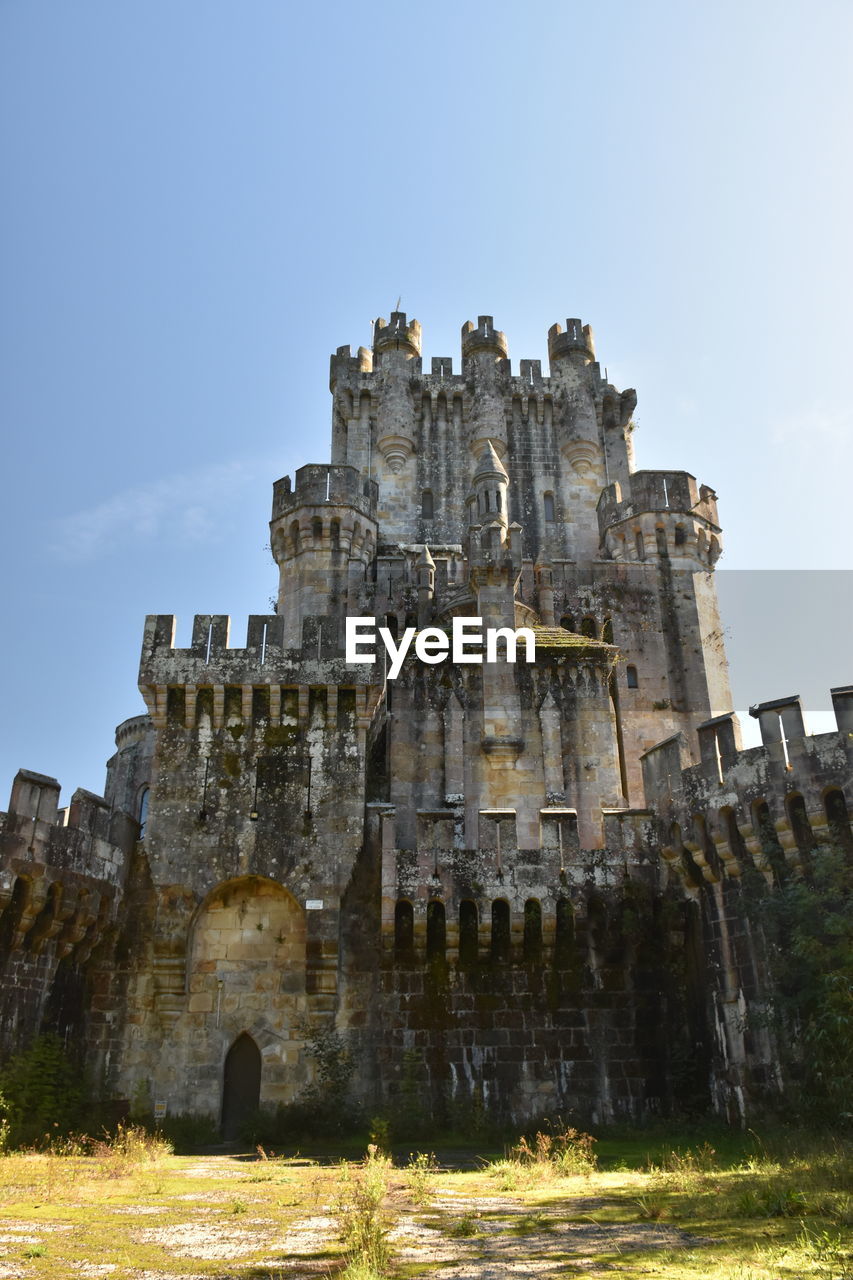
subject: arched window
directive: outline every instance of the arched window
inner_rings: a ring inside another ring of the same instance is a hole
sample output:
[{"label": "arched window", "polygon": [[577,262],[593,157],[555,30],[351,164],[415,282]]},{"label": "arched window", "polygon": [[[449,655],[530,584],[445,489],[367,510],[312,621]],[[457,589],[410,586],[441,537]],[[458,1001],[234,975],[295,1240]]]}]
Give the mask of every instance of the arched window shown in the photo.
[{"label": "arched window", "polygon": [[312,536],[314,541],[318,542],[322,540],[323,532],[323,525],[322,520],[318,517],[312,518]]},{"label": "arched window", "polygon": [[853,834],[851,830],[850,819],[845,797],[841,789],[832,789],[827,792],[824,798],[824,806],[828,824],[832,838],[837,844],[849,851],[853,848]]},{"label": "arched window", "polygon": [[399,900],[395,907],[395,919],[394,948],[396,957],[400,959],[411,959],[414,951],[414,930],[413,907],[408,900]]},{"label": "arched window", "polygon": [[637,559],[640,561],[645,561],[646,557],[644,534],[638,530],[635,535],[635,543]]},{"label": "arched window", "polygon": [[674,536],[674,546],[679,547],[686,545],[686,531],[685,526],[680,524],[675,527]]},{"label": "arched window", "polygon": [[552,492],[545,492],[543,500],[544,502],[544,515],[546,522],[551,522],[555,521],[555,507],[554,496]]},{"label": "arched window", "polygon": [[795,840],[800,851],[808,853],[814,846],[814,836],[807,815],[804,799],[801,795],[794,794],[787,797],[785,802],[789,820]]},{"label": "arched window", "polygon": [[556,968],[561,969],[570,968],[573,959],[574,949],[574,915],[571,903],[568,898],[562,897],[557,900],[556,907],[554,963]]},{"label": "arched window", "polygon": [[524,913],[523,956],[526,964],[536,964],[541,961],[542,949],[542,915],[540,901],[530,898],[525,902]]},{"label": "arched window", "polygon": [[762,850],[778,882],[782,882],[787,878],[788,869],[784,853],[766,801],[760,800],[752,804],[752,824],[761,844]]},{"label": "arched window", "polygon": [[587,920],[588,940],[590,949],[600,954],[602,953],[606,942],[607,932],[607,913],[603,899],[597,894],[591,894],[587,900]]},{"label": "arched window", "polygon": [[459,967],[469,967],[477,963],[478,956],[478,913],[476,904],[469,900],[462,900],[459,907]]},{"label": "arched window", "polygon": [[292,550],[295,554],[299,549],[299,525],[298,521],[293,521],[290,527],[290,535]]},{"label": "arched window", "polygon": [[639,687],[638,682],[638,677],[637,668],[633,665],[629,664],[626,669],[626,681],[628,689],[636,689]]},{"label": "arched window", "polygon": [[589,638],[598,639],[598,629],[595,619],[591,616],[586,616],[581,623],[581,634]]},{"label": "arched window", "polygon": [[502,510],[502,498],[499,489],[495,494],[495,509],[499,514]]},{"label": "arched window", "polygon": [[444,961],[446,952],[446,920],[444,903],[432,899],[427,906],[427,961]]},{"label": "arched window", "polygon": [[608,644],[613,644],[613,627],[611,618],[605,618],[602,628],[602,641]]},{"label": "arched window", "polygon": [[571,632],[575,632],[575,625],[574,618],[569,614],[564,614],[560,619],[560,626],[564,629]]},{"label": "arched window", "polygon": [[422,504],[421,515],[422,519],[429,520],[434,519],[434,500],[432,491],[427,489],[422,492]]},{"label": "arched window", "polygon": [[397,640],[399,628],[398,619],[396,614],[390,613],[385,616],[385,626],[395,641]]},{"label": "arched window", "polygon": [[341,526],[339,520],[335,519],[330,522],[330,538],[332,550],[340,550],[340,534]]},{"label": "arched window", "polygon": [[494,963],[505,963],[509,961],[510,957],[511,937],[509,904],[506,900],[498,899],[492,903],[491,956]]},{"label": "arched window", "polygon": [[138,820],[140,828],[139,835],[140,840],[145,839],[145,832],[149,802],[149,788],[145,787],[140,794],[138,805]]}]

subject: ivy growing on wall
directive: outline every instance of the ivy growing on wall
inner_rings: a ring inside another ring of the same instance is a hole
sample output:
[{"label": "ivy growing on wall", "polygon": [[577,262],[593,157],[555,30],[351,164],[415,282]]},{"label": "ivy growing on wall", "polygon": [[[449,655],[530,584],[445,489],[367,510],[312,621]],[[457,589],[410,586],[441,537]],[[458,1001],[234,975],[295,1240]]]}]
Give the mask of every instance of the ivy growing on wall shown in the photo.
[{"label": "ivy growing on wall", "polygon": [[759,907],[767,943],[775,996],[775,1009],[783,1072],[794,1089],[794,1102],[803,1118],[811,1117],[853,1125],[853,878],[848,860],[840,849],[821,847],[811,853],[805,875],[790,877],[762,898]]}]

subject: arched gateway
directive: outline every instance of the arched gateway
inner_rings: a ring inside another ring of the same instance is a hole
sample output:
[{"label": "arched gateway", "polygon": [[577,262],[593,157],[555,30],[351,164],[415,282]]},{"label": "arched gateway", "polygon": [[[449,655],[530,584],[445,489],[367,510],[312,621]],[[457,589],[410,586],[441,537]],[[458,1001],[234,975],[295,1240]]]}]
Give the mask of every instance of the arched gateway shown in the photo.
[{"label": "arched gateway", "polygon": [[251,1036],[243,1032],[233,1043],[226,1056],[224,1067],[221,1126],[223,1138],[228,1142],[240,1137],[243,1124],[259,1106],[262,1062],[260,1050]]}]

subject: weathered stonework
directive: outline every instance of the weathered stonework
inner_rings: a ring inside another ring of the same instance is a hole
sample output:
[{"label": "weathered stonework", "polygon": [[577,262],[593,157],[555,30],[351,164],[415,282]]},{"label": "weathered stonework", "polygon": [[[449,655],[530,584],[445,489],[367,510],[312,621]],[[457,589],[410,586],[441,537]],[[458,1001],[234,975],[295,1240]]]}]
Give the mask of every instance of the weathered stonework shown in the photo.
[{"label": "weathered stonework", "polygon": [[[77,1038],[110,1096],[221,1116],[229,1133],[247,1106],[293,1101],[314,1079],[309,1040],[334,1027],[351,1047],[358,1098],[373,1108],[400,1106],[413,1091],[433,1117],[476,1104],[516,1120],[555,1108],[604,1119],[659,1113],[696,1099],[742,1117],[756,1097],[780,1087],[770,1034],[749,1017],[767,1001],[766,974],[737,882],[745,860],[773,881],[775,856],[798,869],[825,834],[850,844],[852,692],[835,691],[839,733],[806,739],[796,702],[758,707],[765,747],[739,751],[713,576],[721,539],[714,492],[684,472],[634,470],[632,443],[633,391],[618,392],[600,373],[589,328],[574,319],[549,331],[550,377],[532,360],[512,375],[505,338],[486,316],[463,328],[461,373],[444,357],[422,370],[420,325],[398,312],[376,324],[373,350],[341,348],[331,359],[332,463],[307,465],[274,485],[270,543],[280,572],[277,613],[249,618],[245,647],[230,648],[228,617],[197,616],[189,649],[175,649],[173,617],[154,615],[146,623],[138,682],[150,714],[119,726],[104,799],[77,792],[66,816],[57,815],[58,783],[21,772],[0,833],[0,955],[5,966],[0,1035],[6,1053],[47,1025]],[[479,616],[487,627],[532,627],[536,662],[426,665],[411,653],[392,682],[379,644],[374,665],[345,662],[344,620],[371,615],[397,633]]]}]

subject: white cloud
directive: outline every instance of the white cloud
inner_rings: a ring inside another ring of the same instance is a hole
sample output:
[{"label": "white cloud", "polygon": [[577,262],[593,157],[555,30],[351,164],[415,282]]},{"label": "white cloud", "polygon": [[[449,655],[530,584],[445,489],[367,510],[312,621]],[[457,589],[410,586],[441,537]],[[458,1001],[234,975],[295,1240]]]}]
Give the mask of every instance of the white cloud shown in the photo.
[{"label": "white cloud", "polygon": [[57,522],[51,550],[66,560],[95,559],[112,550],[116,544],[151,540],[164,533],[185,543],[209,541],[221,526],[222,509],[264,476],[272,477],[274,466],[267,457],[224,462],[188,472],[169,475],[151,483],[122,490],[97,505],[70,515]]}]

